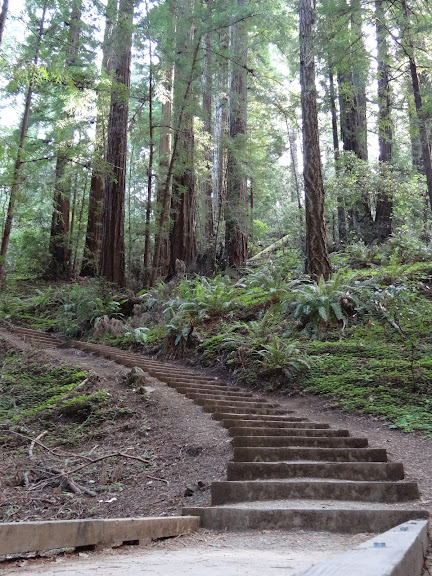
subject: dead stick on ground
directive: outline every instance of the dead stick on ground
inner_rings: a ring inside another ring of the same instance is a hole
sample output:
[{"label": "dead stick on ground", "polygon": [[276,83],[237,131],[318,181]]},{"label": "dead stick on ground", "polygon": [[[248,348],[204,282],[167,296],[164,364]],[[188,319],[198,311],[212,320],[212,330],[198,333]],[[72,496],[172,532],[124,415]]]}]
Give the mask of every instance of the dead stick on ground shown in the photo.
[{"label": "dead stick on ground", "polygon": [[45,431],[44,431],[31,441],[28,452],[30,460],[31,459],[33,459],[33,453],[34,447],[37,441],[39,443],[42,438],[49,432]]},{"label": "dead stick on ground", "polygon": [[147,478],[157,481],[165,482],[168,486],[169,484],[169,482],[165,479],[152,476],[148,475],[146,475]]}]

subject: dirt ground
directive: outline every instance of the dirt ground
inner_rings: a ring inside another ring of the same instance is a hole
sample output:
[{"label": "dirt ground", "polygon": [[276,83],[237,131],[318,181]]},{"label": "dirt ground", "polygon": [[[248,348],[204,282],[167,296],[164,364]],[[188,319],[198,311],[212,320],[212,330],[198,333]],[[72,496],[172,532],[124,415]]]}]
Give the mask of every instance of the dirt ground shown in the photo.
[{"label": "dirt ground", "polygon": [[[132,474],[127,472],[134,461],[124,461],[118,480],[98,493],[96,497],[60,492],[55,488],[46,487],[30,491],[21,485],[6,485],[0,481],[0,521],[15,521],[80,518],[87,517],[113,517],[178,515],[184,505],[208,505],[210,501],[210,485],[213,481],[226,479],[226,463],[231,459],[232,451],[227,431],[194,403],[154,378],[150,379],[148,383],[154,390],[147,401],[124,385],[124,376],[129,370],[112,362],[72,349],[45,349],[39,352],[44,361],[60,362],[94,371],[99,377],[98,386],[121,396],[125,405],[133,408],[134,414],[130,417],[114,422],[107,421],[78,447],[73,447],[71,451],[86,454],[108,454],[116,451],[133,455],[149,454],[154,464],[148,469]],[[30,349],[29,345],[12,335],[1,332],[0,337],[10,345],[19,348]],[[12,453],[4,450],[0,455],[0,464],[5,472],[13,465]],[[95,472],[90,488],[98,488],[103,472],[100,468]],[[37,458],[44,459],[44,451],[37,449]],[[185,497],[186,489],[190,495]]]}]

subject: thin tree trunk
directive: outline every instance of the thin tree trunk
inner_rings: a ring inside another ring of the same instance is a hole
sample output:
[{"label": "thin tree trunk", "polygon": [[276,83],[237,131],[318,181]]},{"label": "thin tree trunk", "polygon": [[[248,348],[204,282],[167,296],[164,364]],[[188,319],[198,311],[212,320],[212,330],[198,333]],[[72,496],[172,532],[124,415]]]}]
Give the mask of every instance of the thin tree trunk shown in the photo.
[{"label": "thin tree trunk", "polygon": [[[385,21],[385,13],[384,8],[387,3],[385,0],[376,0],[375,5],[376,28],[377,42],[378,68],[378,103],[379,107],[378,118],[379,163],[390,163],[392,159],[393,136],[391,112],[391,99],[389,53],[387,38],[387,27]],[[392,229],[392,219],[393,201],[391,193],[387,189],[384,179],[380,177],[379,181],[378,194],[376,209],[375,230],[376,238],[379,242],[383,242],[390,237]],[[384,167],[380,165],[380,172]]]},{"label": "thin tree trunk", "polygon": [[416,62],[414,52],[414,47],[410,32],[410,19],[408,6],[406,0],[401,0],[402,7],[406,23],[406,31],[404,34],[404,39],[406,42],[405,50],[408,56],[415,105],[418,119],[419,131],[422,148],[422,155],[424,170],[426,178],[429,201],[432,209],[432,169],[431,152],[428,137],[425,119],[425,111],[424,111]]},{"label": "thin tree trunk", "polygon": [[144,283],[145,287],[149,287],[150,277],[151,279],[150,260],[150,229],[152,205],[153,166],[154,148],[154,136],[153,113],[153,95],[154,97],[153,78],[152,49],[152,44],[149,40],[149,158],[148,167],[147,190],[147,198],[145,224],[145,235],[144,258]]},{"label": "thin tree trunk", "polygon": [[129,104],[130,71],[134,8],[135,0],[120,0],[115,37],[114,60],[113,69],[115,83],[112,90],[108,130],[107,164],[112,169],[106,180],[104,204],[102,235],[101,266],[100,273],[104,278],[121,286],[125,286],[125,256],[124,233],[125,193],[127,146],[127,131]]},{"label": "thin tree trunk", "polygon": [[303,130],[304,170],[306,218],[306,258],[305,271],[313,277],[318,278],[322,276],[326,279],[331,275],[331,268],[327,246],[327,239],[324,208],[324,190],[319,141],[317,105],[316,101],[317,97],[315,81],[314,40],[316,9],[315,0],[299,0],[300,55],[300,75]]},{"label": "thin tree trunk", "polygon": [[81,204],[78,221],[78,227],[77,238],[76,240],[73,261],[73,273],[76,274],[78,270],[78,254],[81,236],[83,225],[83,217],[85,205],[85,200],[88,181],[88,173],[86,170],[86,175],[83,190],[81,201]]},{"label": "thin tree trunk", "polygon": [[[102,222],[106,172],[107,126],[108,114],[106,102],[106,95],[100,90],[97,101],[97,111],[95,135],[94,164],[90,184],[88,218],[82,270],[80,275],[94,277],[98,273],[102,234]],[[108,0],[106,8],[106,21],[104,35],[101,72],[103,77],[109,77],[113,69],[113,36],[115,24],[117,17],[117,8],[118,0]]]},{"label": "thin tree trunk", "polygon": [[214,220],[212,198],[212,159],[213,153],[210,141],[212,137],[212,96],[213,92],[212,71],[212,37],[211,33],[207,33],[204,40],[204,62],[203,85],[203,102],[204,130],[209,142],[204,151],[205,156],[206,178],[204,184],[205,222],[205,237],[207,247],[211,246],[214,230]]},{"label": "thin tree trunk", "polygon": [[2,9],[0,15],[0,47],[1,47],[4,30],[7,18],[8,10],[8,0],[3,0]]},{"label": "thin tree trunk", "polygon": [[[333,72],[330,69],[329,76],[330,100],[331,110],[332,128],[333,144],[335,167],[336,172],[338,171],[339,149],[338,123],[337,120],[336,97],[335,93],[334,78]],[[343,245],[347,240],[346,218],[345,207],[345,202],[343,196],[339,194],[337,197],[338,230],[339,243]]]},{"label": "thin tree trunk", "polygon": [[[25,103],[16,158],[12,178],[11,188],[0,250],[0,282],[3,281],[6,263],[6,260],[13,220],[16,200],[19,192],[20,182],[20,176],[25,139],[27,135],[31,109],[31,104],[35,80],[35,75],[30,74]],[[37,68],[43,35],[47,7],[44,3],[39,29],[38,36],[36,41],[35,54],[33,61],[34,68]]]},{"label": "thin tree trunk", "polygon": [[[70,209],[70,200],[72,184],[69,171],[70,159],[70,153],[73,149],[73,140],[74,132],[73,127],[68,127],[68,139],[64,142],[56,163],[54,191],[54,199],[49,250],[51,257],[47,273],[52,278],[69,278],[71,273],[71,247],[69,243]],[[78,55],[81,24],[82,4],[81,0],[74,0],[71,7],[67,53],[66,66],[73,66]],[[70,114],[66,114],[69,124],[73,119]]]},{"label": "thin tree trunk", "polygon": [[[231,26],[231,40],[230,52],[232,60],[232,67],[230,77],[230,134],[231,144],[228,155],[227,178],[227,198],[225,214],[225,242],[228,266],[239,267],[244,266],[247,259],[247,229],[248,225],[247,216],[248,209],[247,192],[247,180],[244,165],[246,150],[247,118],[247,71],[248,41],[247,30],[245,22],[239,22]],[[236,0],[237,5],[240,9],[246,4],[245,0]]]},{"label": "thin tree trunk", "polygon": [[[172,134],[172,114],[174,71],[174,67],[169,63],[166,73],[166,79],[165,83],[166,93],[164,101],[162,102],[161,117],[161,126],[159,142],[159,161],[157,185],[157,198],[159,210],[163,210],[164,200],[164,191],[167,184],[168,186],[168,192],[165,201],[165,212],[169,215],[171,208],[171,177],[167,183],[167,176],[169,169],[171,152]],[[155,252],[153,260],[153,270],[156,265],[158,269],[158,274],[164,277],[168,274],[170,258],[170,248],[168,226],[168,222],[164,221],[164,229],[156,231],[155,242],[160,235],[160,253],[159,262],[155,264]]]}]

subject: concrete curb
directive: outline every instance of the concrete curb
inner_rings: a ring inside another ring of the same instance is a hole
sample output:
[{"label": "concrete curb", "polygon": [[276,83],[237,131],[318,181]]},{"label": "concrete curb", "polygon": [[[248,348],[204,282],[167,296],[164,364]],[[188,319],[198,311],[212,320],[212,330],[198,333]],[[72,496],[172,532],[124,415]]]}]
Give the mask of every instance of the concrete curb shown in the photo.
[{"label": "concrete curb", "polygon": [[40,521],[16,523],[6,523],[0,524],[0,555],[19,554],[27,552],[42,551],[64,548],[89,547],[104,545],[109,545],[115,542],[142,544],[149,543],[152,539],[165,538],[194,532],[200,528],[200,518],[195,516],[156,518],[94,519],[96,520],[83,519],[64,521]]},{"label": "concrete curb", "polygon": [[316,565],[296,575],[298,576],[344,576],[348,575],[353,576],[420,576],[424,562],[428,545],[427,522],[418,520],[404,523],[376,537],[365,542],[356,548],[339,555],[322,564]]}]

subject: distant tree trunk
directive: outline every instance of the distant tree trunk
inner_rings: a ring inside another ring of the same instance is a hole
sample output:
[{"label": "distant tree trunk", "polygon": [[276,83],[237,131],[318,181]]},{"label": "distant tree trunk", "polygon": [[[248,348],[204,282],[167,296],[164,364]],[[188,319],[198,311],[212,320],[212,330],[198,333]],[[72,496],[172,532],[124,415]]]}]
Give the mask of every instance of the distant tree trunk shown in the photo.
[{"label": "distant tree trunk", "polygon": [[146,207],[145,230],[144,263],[144,286],[149,287],[151,278],[150,259],[150,226],[152,206],[153,169],[154,145],[153,105],[154,90],[153,86],[154,82],[153,77],[152,48],[152,44],[149,40],[149,127],[149,155],[147,181],[147,202]]},{"label": "distant tree trunk", "polygon": [[432,209],[432,169],[431,152],[428,137],[425,118],[425,111],[423,105],[416,60],[415,59],[414,47],[410,32],[410,22],[409,9],[406,0],[401,0],[402,9],[406,21],[405,25],[407,29],[403,35],[405,42],[405,51],[408,57],[415,104],[418,120],[418,124],[422,150],[422,155],[424,170],[426,178],[429,200]]},{"label": "distant tree trunk", "polygon": [[[52,278],[69,278],[72,272],[71,251],[69,239],[70,199],[72,184],[69,167],[70,163],[69,153],[73,148],[73,141],[74,131],[73,127],[69,127],[67,140],[63,143],[56,161],[54,200],[49,248],[50,260],[47,275]],[[79,50],[79,43],[81,24],[82,0],[74,0],[71,7],[69,27],[66,66],[74,66]],[[69,123],[72,119],[71,115],[66,113]]]},{"label": "distant tree trunk", "polygon": [[205,236],[207,251],[209,251],[214,231],[214,222],[212,198],[212,158],[213,154],[210,142],[212,135],[212,96],[213,92],[212,71],[212,53],[211,49],[212,43],[212,37],[211,33],[207,33],[204,40],[204,62],[203,85],[203,103],[204,131],[209,141],[205,149],[206,178],[204,184],[205,222]]},{"label": "distant tree trunk", "polygon": [[[174,111],[176,119],[175,126],[178,133],[177,156],[173,174],[172,195],[172,215],[173,223],[170,235],[170,263],[169,274],[174,275],[176,271],[176,260],[182,260],[187,268],[194,266],[197,256],[195,212],[196,208],[195,185],[194,158],[193,98],[190,90],[186,101],[185,95],[188,85],[185,81],[184,70],[185,65],[184,56],[177,59],[175,67],[174,103],[175,107]],[[190,29],[186,32],[178,26],[177,52],[182,55],[190,52],[194,42],[195,28],[193,21],[194,0],[179,0],[178,5],[178,12],[177,19],[180,24],[186,21],[191,23]]]},{"label": "distant tree trunk", "polygon": [[[338,125],[337,118],[336,99],[334,81],[334,76],[332,71],[329,72],[330,103],[331,109],[333,146],[336,171],[338,171],[339,148]],[[338,226],[338,233],[339,243],[343,245],[347,240],[345,205],[345,201],[342,195],[337,195],[337,202]]]},{"label": "distant tree trunk", "polygon": [[200,44],[200,38],[198,38],[195,43],[189,75],[186,84],[183,98],[179,103],[179,108],[171,155],[163,190],[161,194],[161,208],[158,222],[154,253],[152,275],[150,285],[154,284],[160,272],[160,261],[162,248],[164,240],[164,232],[169,222],[169,212],[171,204],[171,183],[173,175],[174,167],[177,157],[177,151],[179,144],[180,136],[180,132],[177,126],[181,126],[186,113],[195,73]]},{"label": "distant tree trunk", "polygon": [[324,191],[319,141],[317,104],[316,103],[317,96],[315,82],[314,39],[314,33],[316,13],[316,0],[299,0],[300,56],[300,77],[303,133],[306,222],[306,258],[305,271],[313,277],[318,278],[322,276],[326,279],[331,275],[331,267],[328,252],[324,208]]},{"label": "distant tree trunk", "polygon": [[[90,184],[88,217],[83,262],[81,275],[93,277],[97,275],[98,271],[102,234],[102,222],[106,169],[105,164],[107,141],[107,123],[108,117],[105,94],[100,90],[97,101],[97,111],[95,135],[94,164]],[[112,71],[113,63],[113,36],[114,28],[117,17],[117,8],[118,0],[108,0],[106,8],[106,20],[103,44],[102,64],[101,69],[103,77],[109,77]]]},{"label": "distant tree trunk", "polygon": [[0,15],[0,46],[1,48],[3,34],[4,32],[5,24],[7,19],[8,7],[8,0],[3,0],[2,9]]},{"label": "distant tree trunk", "polygon": [[[367,136],[366,100],[366,90],[367,74],[364,69],[366,65],[364,61],[367,57],[363,39],[361,11],[361,5],[360,0],[352,0],[349,7],[346,0],[342,0],[345,10],[351,14],[351,25],[349,45],[348,49],[352,60],[355,56],[356,63],[347,67],[339,66],[337,78],[339,96],[341,135],[344,151],[351,151],[361,160],[368,161]],[[349,211],[349,224],[351,232],[358,234],[367,244],[373,240],[373,221],[371,211],[370,199],[368,193],[364,192],[362,196],[352,207]]]},{"label": "distant tree trunk", "polygon": [[[25,141],[27,135],[31,109],[31,105],[35,80],[35,75],[30,74],[21,126],[16,158],[12,178],[11,188],[0,250],[0,282],[3,281],[6,263],[6,260],[13,220],[16,200],[19,192],[20,182],[20,175],[22,164],[22,158]],[[39,60],[41,45],[44,32],[44,28],[47,6],[44,2],[38,33],[33,61],[34,67],[36,70]]]},{"label": "distant tree trunk", "polygon": [[[171,184],[171,176],[167,183],[167,177],[169,169],[172,143],[173,99],[174,65],[168,64],[165,74],[165,94],[161,109],[161,125],[159,141],[159,162],[157,182],[157,197],[159,214],[163,213],[169,216],[171,208],[171,199],[172,195]],[[157,267],[157,273],[164,278],[168,275],[170,258],[169,228],[169,218],[165,217],[162,229],[156,229],[155,244],[159,242],[160,247],[158,263],[156,263],[154,253],[153,264],[153,270]],[[167,192],[164,196],[165,187],[167,187]]]},{"label": "distant tree trunk", "polygon": [[[227,148],[227,144],[229,136],[228,99],[228,61],[224,58],[216,59],[217,69],[215,80],[216,88],[214,100],[213,150],[212,190],[214,195],[215,215],[213,257],[215,263],[218,257],[219,244],[221,236],[221,228],[223,223],[226,200],[227,170],[227,163],[228,159]],[[228,36],[225,30],[219,33],[219,43],[221,52],[227,49],[228,43]],[[219,254],[220,265],[223,265],[225,254]]]},{"label": "distant tree trunk", "polygon": [[127,132],[129,101],[131,49],[132,44],[134,5],[134,0],[120,0],[117,23],[114,41],[114,57],[113,70],[115,83],[112,90],[108,130],[107,163],[111,170],[106,180],[102,232],[102,242],[100,270],[101,275],[109,281],[117,283],[121,286],[125,286],[125,254],[124,231],[125,193],[127,147]]},{"label": "distant tree trunk", "polygon": [[[376,28],[377,40],[378,66],[378,103],[379,107],[378,118],[379,158],[380,163],[389,163],[392,159],[393,133],[392,127],[391,108],[391,98],[389,52],[387,38],[387,28],[385,20],[385,13],[384,8],[387,3],[386,0],[376,0],[375,5]],[[378,196],[376,208],[375,231],[376,238],[379,242],[383,242],[390,237],[392,229],[392,214],[393,204],[392,195],[387,190],[384,183],[379,182]]]},{"label": "distant tree trunk", "polygon": [[[247,237],[248,217],[247,179],[244,167],[246,148],[247,122],[247,73],[248,39],[246,23],[242,21],[231,26],[231,49],[232,67],[230,77],[230,115],[229,126],[231,143],[228,154],[227,177],[227,197],[225,215],[225,240],[228,266],[240,267],[245,265],[247,258]],[[237,5],[240,9],[246,4],[245,0],[236,0]]]}]

